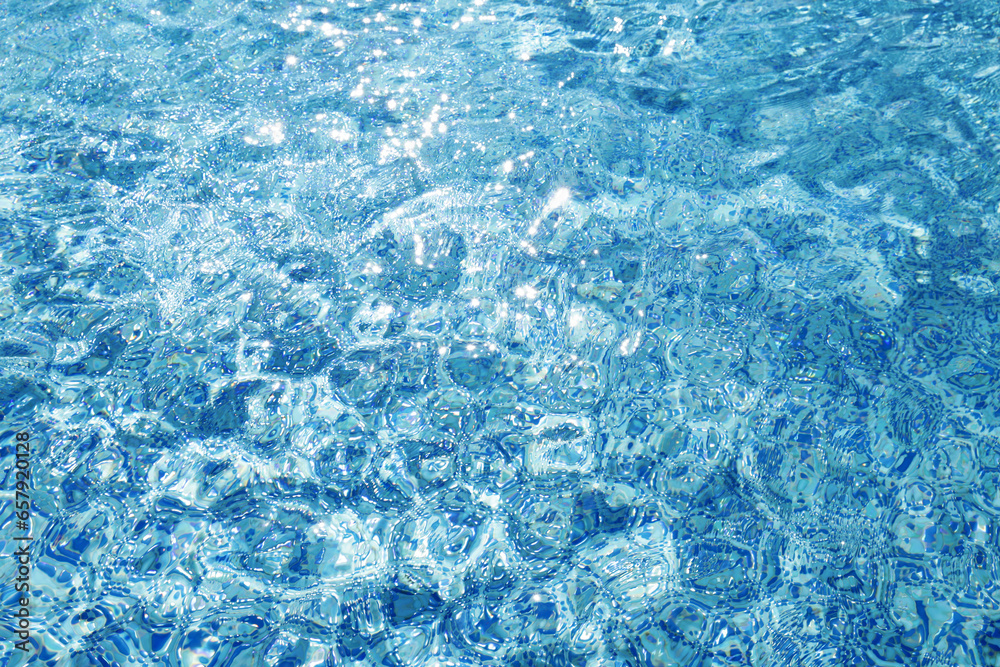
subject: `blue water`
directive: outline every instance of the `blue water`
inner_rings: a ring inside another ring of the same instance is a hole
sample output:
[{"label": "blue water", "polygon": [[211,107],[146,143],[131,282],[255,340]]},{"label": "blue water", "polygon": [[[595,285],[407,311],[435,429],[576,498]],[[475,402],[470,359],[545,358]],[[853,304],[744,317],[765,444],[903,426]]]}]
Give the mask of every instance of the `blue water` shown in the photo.
[{"label": "blue water", "polygon": [[[538,0],[287,2],[273,0],[7,0],[0,11],[0,402],[2,430],[3,665],[660,667],[664,666],[1000,666],[1000,21],[995,3],[978,0],[703,1]],[[14,432],[32,434],[31,640],[28,652],[15,647]]]}]

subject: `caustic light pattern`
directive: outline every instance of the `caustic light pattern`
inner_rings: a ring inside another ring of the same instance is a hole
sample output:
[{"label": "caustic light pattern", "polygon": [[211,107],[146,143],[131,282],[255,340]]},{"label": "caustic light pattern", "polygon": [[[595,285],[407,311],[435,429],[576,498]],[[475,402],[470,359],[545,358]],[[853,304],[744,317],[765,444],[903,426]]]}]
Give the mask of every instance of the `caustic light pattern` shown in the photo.
[{"label": "caustic light pattern", "polygon": [[[977,1],[681,2],[593,0],[285,1],[267,0],[8,0],[0,13],[0,403],[5,444],[19,431],[32,434],[31,642],[26,652],[4,638],[3,663],[13,665],[654,667],[658,666],[1000,665],[1000,295],[1000,46],[995,5]],[[0,560],[6,638],[14,636],[16,558]],[[3,447],[4,501],[14,498],[15,448]],[[4,510],[0,549],[15,553],[13,510]]]}]

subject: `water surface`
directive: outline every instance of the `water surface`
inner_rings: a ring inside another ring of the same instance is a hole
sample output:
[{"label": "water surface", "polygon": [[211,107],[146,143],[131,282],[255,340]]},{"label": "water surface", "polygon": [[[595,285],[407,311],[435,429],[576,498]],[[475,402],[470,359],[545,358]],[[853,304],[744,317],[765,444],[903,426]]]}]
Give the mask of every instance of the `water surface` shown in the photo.
[{"label": "water surface", "polygon": [[[574,1],[366,2],[9,0],[0,14],[0,407],[5,434],[27,428],[33,435],[33,634],[28,655],[3,644],[12,664],[91,665],[445,666],[994,665],[1000,658],[997,513],[1000,506],[1000,253],[1000,23],[989,1],[657,2]],[[7,512],[0,546],[13,554],[14,521]],[[3,471],[13,471],[14,447],[3,449]],[[0,578],[11,581],[17,563],[4,559]]]}]

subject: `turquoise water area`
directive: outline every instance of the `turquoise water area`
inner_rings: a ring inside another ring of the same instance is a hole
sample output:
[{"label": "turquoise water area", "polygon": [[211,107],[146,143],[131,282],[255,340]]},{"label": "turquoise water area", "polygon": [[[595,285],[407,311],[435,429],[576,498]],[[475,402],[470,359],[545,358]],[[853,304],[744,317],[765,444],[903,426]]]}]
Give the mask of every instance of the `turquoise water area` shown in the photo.
[{"label": "turquoise water area", "polygon": [[[289,1],[265,0],[5,0],[0,14],[0,328],[2,664],[20,665],[609,667],[1000,666],[1000,40],[997,4],[981,0],[668,1],[566,0]],[[15,647],[14,432],[32,434],[31,650]]]}]

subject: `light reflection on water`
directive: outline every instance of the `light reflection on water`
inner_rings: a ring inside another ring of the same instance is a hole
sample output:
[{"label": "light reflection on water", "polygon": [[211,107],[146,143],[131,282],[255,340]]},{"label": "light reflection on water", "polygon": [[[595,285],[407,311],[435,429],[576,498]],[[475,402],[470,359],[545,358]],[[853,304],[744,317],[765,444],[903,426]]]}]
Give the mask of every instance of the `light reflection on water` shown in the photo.
[{"label": "light reflection on water", "polygon": [[566,2],[304,3],[123,0],[109,3],[6,3],[0,125],[0,319],[0,407],[4,423],[34,434],[34,646],[30,659],[55,664],[357,665],[992,664],[1000,652],[996,574],[998,331],[998,50],[991,8],[970,3],[654,3]]}]

